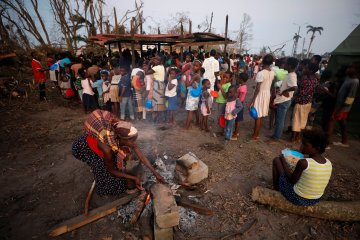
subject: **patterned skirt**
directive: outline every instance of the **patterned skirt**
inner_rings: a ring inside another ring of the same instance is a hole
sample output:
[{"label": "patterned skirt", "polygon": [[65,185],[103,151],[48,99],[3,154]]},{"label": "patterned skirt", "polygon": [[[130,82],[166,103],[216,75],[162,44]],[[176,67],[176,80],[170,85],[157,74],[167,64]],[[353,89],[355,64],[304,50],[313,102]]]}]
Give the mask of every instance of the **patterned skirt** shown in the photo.
[{"label": "patterned skirt", "polygon": [[145,98],[144,97],[145,93],[144,95],[141,91],[136,91],[135,89],[134,93],[134,97],[135,109],[136,112],[143,112],[144,104]]},{"label": "patterned skirt", "polygon": [[166,100],[165,95],[165,88],[166,86],[164,82],[162,81],[160,81],[154,80],[153,95],[153,99],[152,97],[153,103],[153,111],[164,111],[166,110],[165,103]]},{"label": "patterned skirt", "polygon": [[110,174],[106,168],[104,160],[98,156],[95,152],[92,151],[88,145],[87,140],[87,134],[84,134],[74,141],[72,148],[72,153],[74,157],[88,164],[93,172],[96,184],[96,188],[97,194],[102,195],[118,195],[125,192],[126,188],[126,180],[121,178],[115,177]]}]

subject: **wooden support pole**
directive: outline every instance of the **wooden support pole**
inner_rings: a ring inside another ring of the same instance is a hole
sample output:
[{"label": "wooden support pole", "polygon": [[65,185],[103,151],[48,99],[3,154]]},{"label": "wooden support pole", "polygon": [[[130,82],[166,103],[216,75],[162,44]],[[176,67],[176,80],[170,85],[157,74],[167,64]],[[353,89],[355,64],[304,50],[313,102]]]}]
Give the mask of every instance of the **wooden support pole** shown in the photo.
[{"label": "wooden support pole", "polygon": [[286,199],[283,196],[280,192],[258,186],[252,189],[252,200],[264,204],[269,205],[284,211],[300,215],[335,221],[360,221],[360,201],[346,201],[342,202],[328,201],[321,201],[313,206],[297,206],[291,203]]},{"label": "wooden support pole", "polygon": [[139,191],[138,193],[131,194],[107,204],[103,206],[90,211],[88,215],[89,216],[84,216],[83,214],[68,220],[62,223],[54,228],[49,232],[49,236],[53,237],[58,236],[67,232],[69,232],[79,228],[90,223],[106,216],[116,211],[119,206],[129,203],[133,198],[139,195]]},{"label": "wooden support pole", "polygon": [[107,20],[106,23],[106,34],[110,34],[110,27],[109,20]]},{"label": "wooden support pole", "polygon": [[116,9],[114,6],[113,10],[114,14],[114,32],[117,33],[118,27],[117,16]]},{"label": "wooden support pole", "polygon": [[[183,48],[181,45],[180,50],[180,60],[182,63],[184,59],[183,52]],[[180,28],[181,26],[181,38],[183,38],[184,34],[183,29],[183,25],[182,22]]]},{"label": "wooden support pole", "polygon": [[143,34],[143,18],[142,20],[143,15],[143,11],[141,11],[140,16],[140,34]]},{"label": "wooden support pole", "polygon": [[117,43],[119,51],[120,55],[122,51],[122,49],[121,42],[118,41]]},{"label": "wooden support pole", "polygon": [[227,46],[227,42],[228,28],[228,15],[226,15],[226,19],[225,30],[225,40],[224,49],[224,53],[226,53]]},{"label": "wooden support pole", "polygon": [[[189,34],[192,34],[192,22],[189,18]],[[191,46],[189,46],[189,52],[191,52]]]},{"label": "wooden support pole", "polygon": [[108,47],[108,55],[110,59],[112,54],[111,51],[111,45],[109,42]]},{"label": "wooden support pole", "polygon": [[135,23],[135,17],[133,17],[131,21],[131,34],[132,38],[131,45],[132,63],[132,68],[135,68],[135,43],[134,38],[135,28],[134,30],[135,26],[134,27]]},{"label": "wooden support pole", "polygon": [[[158,47],[157,48],[159,54],[160,52],[161,45],[159,41],[158,43]],[[158,25],[158,34],[162,34],[160,32],[160,28]]]}]

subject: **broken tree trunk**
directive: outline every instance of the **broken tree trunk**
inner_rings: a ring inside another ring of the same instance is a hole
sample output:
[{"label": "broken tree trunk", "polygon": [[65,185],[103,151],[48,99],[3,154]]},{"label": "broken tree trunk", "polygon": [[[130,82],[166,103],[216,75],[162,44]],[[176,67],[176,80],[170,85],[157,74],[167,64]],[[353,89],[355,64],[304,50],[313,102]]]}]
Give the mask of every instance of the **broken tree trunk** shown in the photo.
[{"label": "broken tree trunk", "polygon": [[313,206],[297,206],[291,203],[286,199],[282,195],[280,192],[258,186],[252,189],[252,200],[257,202],[271,206],[290,213],[323,219],[329,220],[342,221],[360,221],[360,201],[348,201],[344,202],[326,201],[322,201]]},{"label": "broken tree trunk", "polygon": [[139,192],[132,194],[131,194],[100,207],[90,211],[87,216],[81,215],[78,216],[68,220],[60,224],[54,228],[49,232],[49,236],[53,237],[58,236],[67,232],[69,232],[81,227],[87,224],[97,220],[110,214],[116,211],[119,206],[126,204],[131,201],[134,197],[138,196]]}]

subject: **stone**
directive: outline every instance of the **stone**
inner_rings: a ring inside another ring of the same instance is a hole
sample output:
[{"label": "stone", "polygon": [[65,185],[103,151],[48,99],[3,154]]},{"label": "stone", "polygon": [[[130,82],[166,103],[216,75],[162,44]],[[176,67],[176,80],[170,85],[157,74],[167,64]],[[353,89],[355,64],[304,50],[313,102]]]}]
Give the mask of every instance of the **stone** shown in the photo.
[{"label": "stone", "polygon": [[173,229],[172,227],[168,228],[160,228],[156,223],[156,221],[154,221],[154,240],[173,240]]},{"label": "stone", "polygon": [[176,161],[175,174],[176,179],[182,184],[187,185],[189,186],[200,182],[208,177],[208,168],[206,164],[195,156],[196,155],[192,153],[188,153]]},{"label": "stone", "polygon": [[160,184],[154,184],[150,189],[154,212],[155,221],[160,228],[168,228],[173,227],[179,225],[180,217],[179,208],[177,205],[171,189],[168,185]]}]

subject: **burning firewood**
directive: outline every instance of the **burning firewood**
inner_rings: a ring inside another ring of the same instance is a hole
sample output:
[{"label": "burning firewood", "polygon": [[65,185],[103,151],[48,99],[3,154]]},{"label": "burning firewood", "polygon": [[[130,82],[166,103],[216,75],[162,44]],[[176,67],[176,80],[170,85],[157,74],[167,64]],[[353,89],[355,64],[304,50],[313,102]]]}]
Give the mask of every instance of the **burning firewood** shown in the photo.
[{"label": "burning firewood", "polygon": [[130,220],[131,225],[132,224],[135,224],[138,220],[140,216],[150,199],[150,194],[145,191],[144,191],[137,197],[137,201],[136,205],[135,210]]}]

